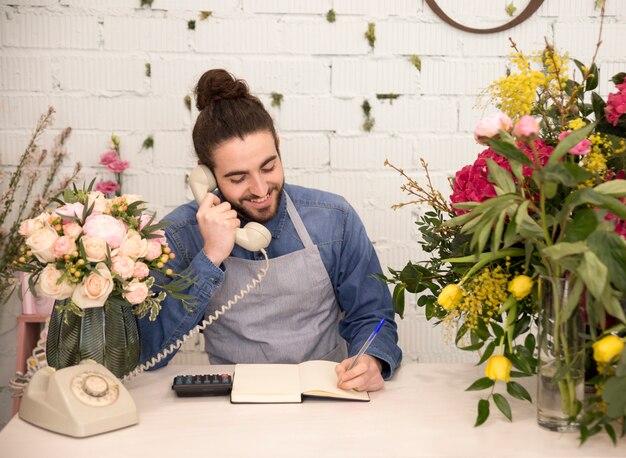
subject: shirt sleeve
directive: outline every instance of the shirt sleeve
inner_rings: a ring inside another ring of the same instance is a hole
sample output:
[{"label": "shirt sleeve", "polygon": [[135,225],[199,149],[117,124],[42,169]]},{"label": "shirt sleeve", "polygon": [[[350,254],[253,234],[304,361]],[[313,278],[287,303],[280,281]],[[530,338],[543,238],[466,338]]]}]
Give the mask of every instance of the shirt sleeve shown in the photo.
[{"label": "shirt sleeve", "polygon": [[[161,304],[160,312],[154,321],[150,321],[148,316],[139,319],[139,325],[141,337],[141,362],[144,363],[155,358],[166,349],[174,345],[180,340],[203,319],[208,304],[212,296],[222,284],[224,277],[224,272],[217,266],[200,250],[192,257],[187,253],[185,244],[186,240],[174,231],[166,229],[166,237],[168,245],[176,257],[168,262],[167,267],[172,269],[175,274],[187,275],[194,279],[190,287],[179,292],[191,296],[192,306],[186,308],[182,302],[168,294]],[[157,284],[166,284],[176,277],[166,277],[161,271],[153,271]],[[157,368],[166,365],[176,353],[177,349],[158,362],[152,368]],[[159,293],[159,288],[153,287],[154,292]]]},{"label": "shirt sleeve", "polygon": [[397,344],[398,340],[397,327],[394,317],[391,295],[386,284],[374,276],[382,272],[378,257],[361,221],[351,206],[346,216],[344,235],[336,275],[336,292],[339,303],[345,314],[339,325],[340,335],[348,342],[348,352],[351,357],[356,354],[383,317],[387,320],[365,353],[382,360],[383,365],[382,375],[385,380],[390,378],[401,362],[402,352]]}]

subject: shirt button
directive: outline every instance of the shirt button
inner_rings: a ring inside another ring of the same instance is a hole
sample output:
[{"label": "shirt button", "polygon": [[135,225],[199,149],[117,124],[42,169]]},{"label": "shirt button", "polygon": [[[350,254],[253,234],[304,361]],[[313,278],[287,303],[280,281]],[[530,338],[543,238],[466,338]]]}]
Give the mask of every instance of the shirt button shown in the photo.
[{"label": "shirt button", "polygon": [[211,280],[211,284],[212,282],[215,286],[216,285],[219,283],[219,280],[216,278],[212,278]]}]

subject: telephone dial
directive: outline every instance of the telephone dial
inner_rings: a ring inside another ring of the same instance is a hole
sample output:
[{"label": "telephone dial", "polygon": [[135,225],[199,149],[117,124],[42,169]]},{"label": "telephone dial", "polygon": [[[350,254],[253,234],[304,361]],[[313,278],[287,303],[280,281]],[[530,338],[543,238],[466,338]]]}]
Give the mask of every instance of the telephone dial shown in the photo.
[{"label": "telephone dial", "polygon": [[[238,245],[250,251],[257,251],[268,246],[271,241],[271,233],[262,225],[256,222],[249,222],[242,228],[236,229],[235,242]],[[217,183],[213,174],[206,165],[198,165],[192,171],[189,178],[189,184],[196,201],[200,204],[208,192],[214,191],[217,187]]]},{"label": "telephone dial", "polygon": [[[44,367],[35,373],[26,387],[20,404],[19,417],[28,422],[49,430],[76,437],[85,437],[118,429],[138,423],[138,416],[135,404],[127,390],[109,370],[92,360],[84,360],[78,365],[56,370],[50,367]],[[261,251],[265,257],[265,268],[261,268],[256,278],[229,301],[176,342],[125,376],[123,380],[128,380],[143,371],[149,369],[179,348],[193,335],[207,327],[253,288],[261,282],[267,272],[269,261],[264,249],[271,243],[271,233],[259,223],[249,222],[244,228],[236,229],[235,242],[249,251]],[[190,173],[189,184],[196,200],[199,204],[208,193],[216,189],[216,180],[207,166],[199,165]]]}]

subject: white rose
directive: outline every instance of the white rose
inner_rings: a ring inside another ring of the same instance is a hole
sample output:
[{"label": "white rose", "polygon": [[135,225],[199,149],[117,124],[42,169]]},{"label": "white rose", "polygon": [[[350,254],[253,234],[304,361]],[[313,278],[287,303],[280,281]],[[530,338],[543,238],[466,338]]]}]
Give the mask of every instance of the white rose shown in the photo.
[{"label": "white rose", "polygon": [[[126,200],[126,205],[130,205],[135,202],[140,201],[144,201],[144,199],[141,195],[135,194],[124,194],[124,196]],[[138,206],[138,209],[143,209],[145,208],[143,204],[142,204]]]},{"label": "white rose", "polygon": [[55,268],[53,264],[48,264],[41,272],[36,286],[37,292],[43,296],[59,300],[65,299],[71,296],[76,286],[65,281],[59,282],[60,277],[62,276],[63,272]]},{"label": "white rose", "polygon": [[103,306],[113,289],[113,280],[110,272],[104,263],[97,263],[95,272],[92,271],[88,276],[84,278],[82,283],[76,287],[72,295],[72,300],[80,309],[99,307]]},{"label": "white rose", "polygon": [[107,250],[107,246],[106,242],[102,239],[97,237],[93,237],[83,236],[81,240],[83,245],[84,250],[88,261],[93,262],[98,262],[106,260]]},{"label": "white rose", "polygon": [[112,271],[124,279],[128,279],[134,275],[135,267],[135,262],[131,258],[127,256],[120,255],[116,256],[112,259]]},{"label": "white rose", "polygon": [[138,232],[134,230],[129,230],[121,244],[119,250],[119,254],[130,257],[134,260],[145,257],[148,250],[148,240],[142,238]]},{"label": "white rose", "polygon": [[88,204],[87,205],[89,209],[93,203],[94,206],[92,211],[98,213],[102,213],[105,211],[107,204],[107,200],[105,196],[102,192],[98,191],[93,191],[88,193],[87,200]]},{"label": "white rose", "polygon": [[45,227],[44,221],[40,218],[33,218],[31,219],[27,219],[22,221],[18,230],[19,234],[25,237],[29,237],[37,230]]},{"label": "white rose", "polygon": [[39,261],[45,263],[55,261],[54,245],[59,236],[55,230],[50,225],[37,230],[29,237],[25,241],[26,245],[31,248],[32,253],[36,256]]}]

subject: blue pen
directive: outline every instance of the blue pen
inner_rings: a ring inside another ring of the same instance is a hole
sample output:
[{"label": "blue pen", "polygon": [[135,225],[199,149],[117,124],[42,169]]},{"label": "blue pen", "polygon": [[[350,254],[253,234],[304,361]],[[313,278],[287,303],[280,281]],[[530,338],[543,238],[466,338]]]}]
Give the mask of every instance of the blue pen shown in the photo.
[{"label": "blue pen", "polygon": [[367,350],[379,331],[382,327],[385,321],[385,318],[382,318],[374,330],[363,345],[350,365],[348,371],[354,367],[365,352]]}]

